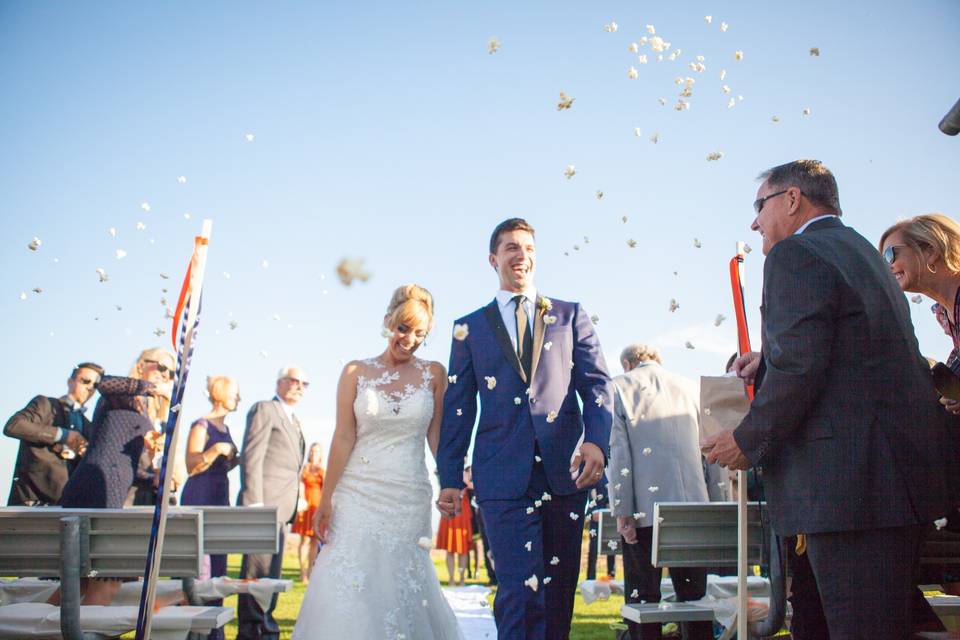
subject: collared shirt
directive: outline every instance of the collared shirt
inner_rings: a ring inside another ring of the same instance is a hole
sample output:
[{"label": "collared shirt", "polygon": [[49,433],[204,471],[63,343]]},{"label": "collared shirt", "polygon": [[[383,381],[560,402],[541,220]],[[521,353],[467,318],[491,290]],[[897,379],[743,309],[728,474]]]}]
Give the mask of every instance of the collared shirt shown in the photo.
[{"label": "collared shirt", "polygon": [[801,234],[808,227],[814,223],[828,218],[837,217],[835,214],[825,214],[813,218],[809,220],[800,227],[795,233],[795,235]]},{"label": "collared shirt", "polygon": [[293,406],[289,405],[285,402],[278,396],[274,396],[274,400],[278,402],[289,419],[292,423],[296,424]]},{"label": "collared shirt", "polygon": [[[512,343],[516,350],[517,340],[516,315],[516,306],[513,300],[517,293],[503,290],[499,290],[496,295],[496,299],[498,304],[500,313]],[[532,336],[534,315],[536,296],[536,289],[531,287],[521,293],[526,297],[524,304],[524,308],[526,312],[529,328]]]}]

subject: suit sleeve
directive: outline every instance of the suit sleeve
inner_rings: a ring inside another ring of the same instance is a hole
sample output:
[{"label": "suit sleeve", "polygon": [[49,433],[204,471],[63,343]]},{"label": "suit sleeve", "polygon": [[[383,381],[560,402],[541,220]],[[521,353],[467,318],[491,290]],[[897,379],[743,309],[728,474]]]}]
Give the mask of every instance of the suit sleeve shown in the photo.
[{"label": "suit sleeve", "polygon": [[776,245],[767,257],[764,272],[764,309],[763,313],[765,376],[748,413],[734,433],[734,437],[743,453],[754,466],[765,457],[774,454],[784,439],[799,428],[811,406],[821,394],[830,362],[839,285],[835,270],[792,237]]},{"label": "suit sleeve", "polygon": [[613,399],[612,384],[597,336],[592,323],[585,311],[577,304],[574,311],[573,324],[573,382],[583,404],[584,440],[598,446],[606,458],[608,454],[612,421]]},{"label": "suit sleeve", "polygon": [[[608,472],[610,476],[608,483],[609,503],[614,516],[628,516],[637,511],[635,506],[633,480],[632,482],[633,460],[628,431],[629,425],[619,390],[614,388],[614,407],[610,443],[610,455]],[[625,477],[621,476],[621,470],[625,468],[631,470],[631,474]]]},{"label": "suit sleeve", "polygon": [[241,505],[264,504],[263,487],[263,466],[268,447],[271,425],[268,414],[270,404],[266,402],[257,402],[250,410],[247,416],[247,422],[243,442],[243,453],[241,465],[242,482]]},{"label": "suit sleeve", "polygon": [[463,340],[453,339],[448,370],[449,377],[457,376],[448,386],[443,401],[443,410],[437,459],[440,487],[463,489],[463,467],[477,413],[477,397],[478,389],[470,350],[469,335]]},{"label": "suit sleeve", "polygon": [[57,443],[58,427],[54,425],[55,417],[55,409],[52,405],[50,399],[44,396],[37,396],[30,401],[26,407],[13,415],[7,422],[4,428],[4,435],[33,444],[50,446]]}]

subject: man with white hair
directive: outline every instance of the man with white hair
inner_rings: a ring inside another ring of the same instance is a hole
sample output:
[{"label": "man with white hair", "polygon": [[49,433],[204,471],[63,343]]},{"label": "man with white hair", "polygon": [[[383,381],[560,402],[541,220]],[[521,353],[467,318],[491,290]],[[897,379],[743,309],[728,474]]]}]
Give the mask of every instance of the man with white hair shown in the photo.
[{"label": "man with white hair", "polygon": [[[254,578],[265,577],[280,578],[286,526],[295,516],[300,484],[299,477],[304,457],[305,445],[299,421],[293,410],[309,385],[306,374],[298,366],[288,366],[279,371],[276,386],[276,394],[272,400],[256,402],[248,412],[241,459],[241,488],[238,504],[242,506],[276,506],[279,531],[279,549],[276,555],[244,555],[241,567],[241,578]],[[238,640],[279,640],[279,627],[272,615],[277,601],[276,593],[265,612],[253,597],[242,593],[238,598]]]},{"label": "man with white hair", "polygon": [[[661,570],[651,565],[651,555],[654,507],[656,502],[707,502],[708,495],[699,448],[699,395],[696,383],[661,368],[659,350],[649,346],[637,344],[625,347],[620,358],[625,373],[612,379],[616,390],[611,434],[608,491],[611,507],[624,543],[622,548],[626,602],[659,602],[661,598]],[[705,595],[706,569],[670,567],[670,574],[678,601],[698,600]],[[710,622],[683,623],[683,637],[687,640],[710,640],[713,636]],[[628,621],[631,640],[660,639],[660,623],[638,625]]]}]

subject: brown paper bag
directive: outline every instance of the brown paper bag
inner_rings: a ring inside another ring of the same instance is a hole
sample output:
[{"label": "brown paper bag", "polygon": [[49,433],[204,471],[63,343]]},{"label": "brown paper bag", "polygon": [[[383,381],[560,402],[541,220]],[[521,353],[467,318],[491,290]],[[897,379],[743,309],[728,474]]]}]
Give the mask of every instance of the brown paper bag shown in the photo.
[{"label": "brown paper bag", "polygon": [[723,431],[733,430],[738,426],[749,410],[750,403],[746,394],[746,390],[742,379],[732,376],[702,376],[700,382],[700,418],[701,440],[711,437]]}]

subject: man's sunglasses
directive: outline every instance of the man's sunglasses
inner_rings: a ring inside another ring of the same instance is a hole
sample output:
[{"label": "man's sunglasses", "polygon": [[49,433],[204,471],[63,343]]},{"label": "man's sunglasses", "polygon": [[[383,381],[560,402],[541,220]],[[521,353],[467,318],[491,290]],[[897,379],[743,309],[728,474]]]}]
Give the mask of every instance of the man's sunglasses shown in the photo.
[{"label": "man's sunglasses", "polygon": [[905,247],[905,245],[891,245],[882,251],[882,256],[884,260],[888,265],[892,265],[898,258],[899,250]]},{"label": "man's sunglasses", "polygon": [[296,385],[299,385],[306,389],[309,387],[310,383],[309,381],[301,380],[297,378],[287,376],[285,379]]},{"label": "man's sunglasses", "polygon": [[173,369],[155,360],[148,359],[144,359],[143,362],[153,364],[156,368],[161,374],[165,374],[168,379],[172,379],[174,374]]},{"label": "man's sunglasses", "polygon": [[96,379],[92,379],[84,377],[75,378],[78,382],[86,386],[91,386],[96,387],[100,381]]},{"label": "man's sunglasses", "polygon": [[780,195],[787,193],[789,189],[781,191],[756,199],[753,204],[753,208],[758,215],[762,211],[764,204],[767,200]]}]

